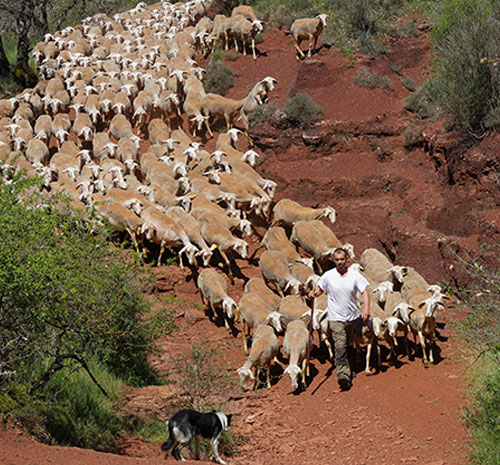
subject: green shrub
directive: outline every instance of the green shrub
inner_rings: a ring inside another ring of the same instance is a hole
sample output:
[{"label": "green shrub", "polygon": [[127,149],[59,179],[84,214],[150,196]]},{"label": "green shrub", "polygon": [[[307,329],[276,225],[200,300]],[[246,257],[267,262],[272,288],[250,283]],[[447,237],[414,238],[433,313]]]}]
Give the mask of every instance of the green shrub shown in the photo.
[{"label": "green shrub", "polygon": [[434,82],[435,81],[431,80],[426,82],[415,92],[407,98],[405,106],[407,110],[415,114],[420,119],[425,119],[431,117],[435,113],[434,106],[435,95]]},{"label": "green shrub", "polygon": [[[15,179],[9,186],[0,179],[0,226],[2,233],[0,244],[0,284],[3,294],[1,302],[0,339],[0,385],[25,384],[33,392],[42,390],[53,374],[60,370],[69,371],[84,364],[86,360],[97,357],[114,373],[135,384],[142,384],[158,379],[146,360],[154,341],[141,318],[150,308],[142,296],[141,283],[144,277],[130,256],[109,244],[110,231],[95,224],[90,227],[78,216],[65,213],[58,200],[36,194],[32,180]],[[51,360],[51,365],[43,375],[38,375],[28,368],[40,360]]]},{"label": "green shrub", "polygon": [[423,132],[422,128],[410,126],[403,132],[402,139],[403,144],[405,148],[410,148],[420,143],[421,137]]},{"label": "green shrub", "polygon": [[299,93],[293,97],[288,99],[285,104],[284,111],[287,117],[292,123],[297,125],[310,123],[319,119],[323,116],[323,108],[320,106],[314,103],[309,95],[303,93]]},{"label": "green shrub", "polygon": [[416,84],[414,80],[410,77],[406,76],[400,79],[403,86],[404,87],[411,92],[414,92],[416,89]]},{"label": "green shrub", "polygon": [[215,93],[224,96],[234,83],[234,78],[232,70],[228,67],[224,65],[222,61],[211,59],[206,69],[206,72],[203,81],[204,88],[207,93]]},{"label": "green shrub", "polygon": [[180,386],[183,393],[182,403],[189,408],[193,408],[200,411],[206,411],[217,405],[217,399],[220,399],[221,393],[227,393],[227,389],[231,385],[232,381],[228,374],[220,354],[220,347],[215,347],[206,339],[202,338],[194,342],[189,352],[185,352],[175,360],[175,370],[178,377]]},{"label": "green shrub", "polygon": [[371,89],[376,88],[387,89],[392,90],[392,85],[391,81],[389,77],[385,75],[381,75],[377,73],[371,72],[368,69],[364,68],[359,70],[355,77],[355,84],[359,86],[366,87]]},{"label": "green shrub", "polygon": [[467,424],[476,440],[472,446],[472,463],[479,465],[497,465],[500,461],[500,347],[496,350],[488,354],[475,372],[478,379],[474,385],[473,394],[473,399],[469,405],[467,405],[464,411],[464,416]]},{"label": "green shrub", "polygon": [[500,74],[496,63],[500,54],[500,30],[498,26],[499,10],[496,0],[450,0],[445,4],[443,13],[434,30],[433,34],[437,76],[434,80],[436,86],[435,101],[443,110],[451,127],[467,130],[471,135],[480,136],[497,120],[494,114],[499,104],[500,86]]},{"label": "green shrub", "polygon": [[249,123],[250,127],[263,123],[271,119],[278,108],[272,103],[266,103],[261,105],[260,105],[255,109],[248,115]]},{"label": "green shrub", "polygon": [[123,384],[103,367],[96,363],[90,363],[91,371],[97,378],[110,397],[105,397],[92,381],[86,372],[81,369],[69,375],[58,372],[48,383],[40,400],[40,410],[43,421],[44,428],[58,444],[74,446],[99,450],[111,450],[114,446],[115,438],[125,425],[124,421],[116,411],[116,405],[120,400]]}]

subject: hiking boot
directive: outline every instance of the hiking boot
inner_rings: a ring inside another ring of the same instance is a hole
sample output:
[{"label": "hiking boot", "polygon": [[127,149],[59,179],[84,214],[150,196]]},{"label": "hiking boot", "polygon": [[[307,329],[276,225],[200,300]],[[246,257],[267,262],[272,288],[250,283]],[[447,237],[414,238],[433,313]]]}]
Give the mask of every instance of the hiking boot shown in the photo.
[{"label": "hiking boot", "polygon": [[352,386],[351,380],[346,376],[343,376],[338,378],[338,382],[341,391],[348,391]]}]

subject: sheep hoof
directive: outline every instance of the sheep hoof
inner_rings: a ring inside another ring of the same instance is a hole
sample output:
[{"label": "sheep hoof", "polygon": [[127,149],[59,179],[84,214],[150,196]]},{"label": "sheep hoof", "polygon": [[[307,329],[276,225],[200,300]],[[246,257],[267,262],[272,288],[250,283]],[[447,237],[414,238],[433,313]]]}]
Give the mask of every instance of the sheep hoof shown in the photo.
[{"label": "sheep hoof", "polygon": [[367,376],[371,376],[371,371],[367,370],[369,371],[365,370],[366,377]]}]

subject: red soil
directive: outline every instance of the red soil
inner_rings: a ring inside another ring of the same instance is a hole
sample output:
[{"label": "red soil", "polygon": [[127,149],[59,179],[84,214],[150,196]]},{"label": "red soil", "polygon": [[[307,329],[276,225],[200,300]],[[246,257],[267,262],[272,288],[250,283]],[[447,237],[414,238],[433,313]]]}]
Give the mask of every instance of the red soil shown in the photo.
[{"label": "red soil", "polygon": [[[467,166],[460,155],[457,135],[447,135],[436,123],[418,122],[403,107],[409,92],[403,88],[391,66],[402,65],[402,73],[420,83],[427,79],[430,51],[426,35],[393,43],[389,56],[375,59],[356,58],[354,66],[334,48],[323,48],[310,60],[298,62],[289,38],[279,31],[270,31],[258,47],[261,54],[257,60],[241,56],[227,64],[237,73],[236,84],[228,96],[242,98],[257,80],[269,75],[279,80],[270,100],[282,109],[289,93],[306,92],[325,109],[325,120],[304,131],[266,124],[255,129],[256,146],[264,155],[258,171],[279,183],[277,199],[287,196],[308,205],[334,205],[339,217],[333,228],[341,240],[353,243],[358,255],[366,246],[385,250],[396,263],[414,266],[431,282],[441,283],[445,279],[463,279],[450,264],[446,247],[440,246],[436,240],[444,235],[450,244],[474,249],[485,240],[498,241],[498,190],[493,153],[499,148],[497,139],[488,139],[469,153]],[[244,438],[231,464],[390,464],[457,465],[466,463],[468,440],[459,414],[464,404],[466,360],[449,324],[457,317],[452,305],[439,316],[438,364],[425,370],[419,358],[409,362],[400,356],[397,367],[384,362],[382,372],[369,377],[359,373],[350,392],[339,393],[330,361],[326,360],[323,350],[313,351],[311,377],[306,391],[298,394],[291,391],[289,379],[275,376],[273,388],[249,393],[231,389],[225,410],[234,414],[233,428]],[[161,266],[157,273],[158,292],[173,292],[185,301],[178,319],[180,328],[170,339],[158,341],[159,353],[152,361],[161,370],[169,371],[171,356],[182,352],[203,335],[215,342],[225,342],[220,348],[232,375],[245,359],[240,343],[190,304],[202,302],[189,273]],[[165,464],[159,445],[151,445],[132,438],[118,440],[123,456],[39,444],[13,429],[1,432],[0,463],[8,465],[43,464]],[[128,391],[124,409],[143,415],[153,415],[165,420],[172,411],[176,391],[169,385]],[[370,90],[354,85],[355,74],[363,67],[391,76],[394,90]],[[411,125],[422,125],[424,132],[417,147],[407,151],[402,144],[403,131]],[[237,262],[246,278],[260,274],[254,265],[241,261]],[[243,280],[237,278],[230,290],[236,301],[241,296]],[[253,252],[259,239],[251,239]]]}]

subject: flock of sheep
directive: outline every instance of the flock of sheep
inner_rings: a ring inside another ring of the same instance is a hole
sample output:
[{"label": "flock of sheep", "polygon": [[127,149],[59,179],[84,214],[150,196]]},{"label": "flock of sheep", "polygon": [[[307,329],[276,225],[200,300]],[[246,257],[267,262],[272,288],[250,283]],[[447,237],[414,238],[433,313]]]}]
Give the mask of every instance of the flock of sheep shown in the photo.
[{"label": "flock of sheep", "polygon": [[[335,222],[334,208],[306,208],[289,199],[272,202],[277,183],[260,176],[254,168],[259,154],[252,149],[245,152],[236,149],[240,130],[232,127],[238,115],[248,138],[248,114],[266,101],[276,82],[271,76],[257,82],[246,97],[238,101],[205,92],[202,82],[203,71],[193,58],[233,39],[236,49],[250,39],[255,59],[254,38],[263,28],[250,6],[235,7],[230,18],[218,14],[212,21],[206,15],[210,0],[196,0],[173,4],[164,1],[147,7],[144,3],[111,19],[101,13],[47,37],[33,51],[42,79],[36,86],[9,100],[0,100],[0,168],[6,183],[20,170],[44,179],[42,190],[49,195],[63,192],[69,195],[71,206],[84,212],[92,209],[129,236],[140,253],[145,241],[159,245],[158,265],[167,249],[176,250],[182,268],[185,257],[194,271],[201,265],[197,283],[202,295],[214,312],[222,310],[226,325],[234,324],[239,312],[245,352],[248,338],[253,334],[252,345],[247,362],[238,370],[242,384],[250,377],[257,382],[259,369],[271,365],[280,348],[276,333],[285,329],[283,346],[290,359],[286,371],[296,389],[300,373],[305,385],[305,361],[313,343],[308,328],[312,313],[303,296],[315,286],[335,248],[342,247],[354,258],[353,246],[341,243],[321,218]],[[436,309],[441,306],[443,295],[438,286],[429,286],[415,270],[392,265],[381,253],[369,248],[360,256],[360,265],[373,290],[372,317],[357,344],[367,344],[366,373],[370,374],[369,359],[372,346],[385,339],[393,350],[397,343],[396,332],[402,330],[406,341],[409,330],[419,337],[425,363],[433,362],[432,349],[427,359],[425,337],[433,341]],[[252,221],[270,225],[260,244],[267,249],[258,259],[263,278],[248,279],[238,305],[228,294],[228,282],[222,273],[212,268],[220,258],[231,280],[235,254],[247,260],[248,244],[243,238],[254,233]],[[309,55],[326,23],[326,14],[294,22],[291,32],[300,55],[300,40],[309,39]],[[326,319],[326,299],[316,298],[311,324],[332,355]],[[217,136],[215,152],[209,153],[193,138],[204,129],[213,138],[211,121],[224,117],[228,132]],[[189,121],[191,135],[182,129],[183,118]]]}]

